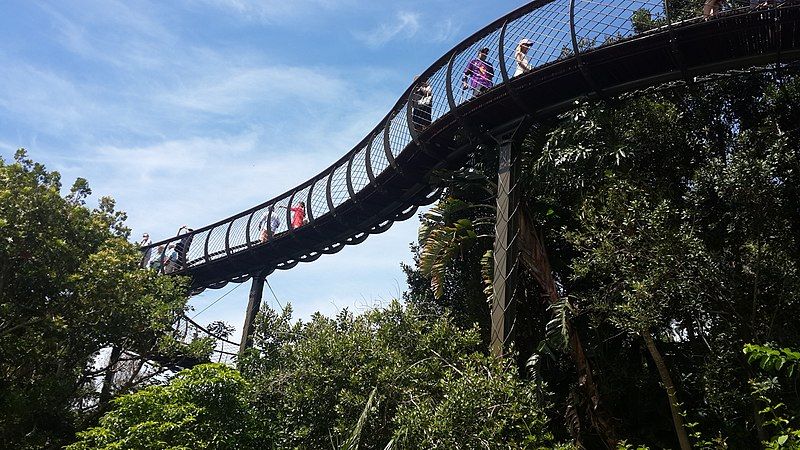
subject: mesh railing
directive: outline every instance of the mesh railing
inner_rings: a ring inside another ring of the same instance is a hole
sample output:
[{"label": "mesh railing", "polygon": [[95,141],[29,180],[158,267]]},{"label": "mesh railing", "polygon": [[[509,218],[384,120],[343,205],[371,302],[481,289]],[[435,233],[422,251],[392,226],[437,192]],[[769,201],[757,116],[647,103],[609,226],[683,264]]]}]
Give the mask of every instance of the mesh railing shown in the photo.
[{"label": "mesh railing", "polygon": [[[538,0],[523,6],[490,24],[455,47],[414,80],[386,117],[356,146],[338,161],[304,184],[247,211],[209,226],[146,247],[143,265],[165,273],[183,272],[255,246],[263,245],[312,221],[317,221],[346,204],[351,198],[392,168],[405,149],[418,143],[419,136],[454,111],[451,107],[469,103],[503,85],[502,70],[511,80],[555,63],[586,52],[657,30],[672,30],[684,24],[692,24],[715,15],[735,14],[785,6],[788,2],[742,0],[729,2],[670,0]],[[391,222],[395,217],[376,217],[376,223]]]}]

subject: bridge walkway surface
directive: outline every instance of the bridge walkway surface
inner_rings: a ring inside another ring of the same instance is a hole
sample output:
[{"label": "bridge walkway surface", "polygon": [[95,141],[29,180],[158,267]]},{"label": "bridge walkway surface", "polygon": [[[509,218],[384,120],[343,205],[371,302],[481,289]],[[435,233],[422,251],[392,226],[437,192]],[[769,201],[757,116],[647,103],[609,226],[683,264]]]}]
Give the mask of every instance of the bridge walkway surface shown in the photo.
[{"label": "bridge walkway surface", "polygon": [[[418,207],[436,201],[439,194],[429,175],[436,169],[462,167],[468,155],[492,135],[522,119],[543,119],[568,110],[579,100],[608,98],[675,81],[690,82],[703,75],[757,66],[789,64],[800,59],[800,6],[799,2],[771,3],[763,9],[735,8],[704,21],[697,11],[669,11],[670,1],[650,0],[542,0],[531,2],[498,19],[455,46],[421,74],[401,96],[389,113],[356,145],[318,175],[261,204],[213,224],[147,246],[143,263],[164,273],[190,275],[192,293],[292,267],[362,242],[370,235],[386,231],[394,222],[413,217]],[[488,49],[485,61],[494,68],[493,85],[484,90],[463,83],[466,69],[483,47]],[[531,42],[524,59],[519,57],[520,43]],[[529,64],[529,70],[518,70],[518,60]]]}]

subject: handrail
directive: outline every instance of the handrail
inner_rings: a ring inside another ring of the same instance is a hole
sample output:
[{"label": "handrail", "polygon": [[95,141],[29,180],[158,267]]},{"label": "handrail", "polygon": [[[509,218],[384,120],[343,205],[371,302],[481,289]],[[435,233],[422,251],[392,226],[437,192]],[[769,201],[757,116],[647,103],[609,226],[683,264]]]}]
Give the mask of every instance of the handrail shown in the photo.
[{"label": "handrail", "polygon": [[[633,15],[638,12],[652,16],[655,28],[645,33],[662,30],[668,31],[673,47],[676,28],[688,25],[677,24],[665,0],[536,0],[520,7],[492,22],[459,43],[443,55],[409,85],[390,110],[360,142],[329,166],[303,183],[267,201],[234,215],[191,232],[191,238],[187,240],[185,235],[170,237],[142,249],[163,249],[149,253],[160,255],[162,273],[181,273],[260,245],[262,241],[252,239],[255,214],[286,203],[285,230],[278,233],[276,237],[293,236],[305,226],[293,227],[291,221],[295,199],[305,202],[307,220],[315,227],[320,218],[329,215],[338,219],[337,213],[340,208],[352,207],[359,193],[369,188],[376,192],[383,192],[384,172],[402,177],[402,167],[397,163],[408,146],[414,146],[430,157],[436,157],[435,149],[426,147],[425,130],[432,129],[441,121],[454,121],[473,138],[480,133],[464,115],[470,109],[481,105],[476,96],[490,97],[503,89],[526,114],[532,111],[519,98],[516,89],[509,83],[516,77],[508,72],[509,50],[513,64],[516,50],[526,38],[533,42],[527,54],[536,64],[531,72],[559,63],[576,66],[589,89],[604,97],[604,91],[596,84],[585,63],[590,53],[605,45],[609,46],[637,37],[633,25]],[[490,51],[486,60],[496,67],[492,87],[485,91],[477,90],[468,98],[455,99],[454,76],[460,81],[465,67],[475,57],[476,48],[488,47]],[[201,257],[190,260],[190,248],[183,248],[179,267],[166,267],[170,262],[166,258],[171,246],[183,238],[191,247],[202,244]],[[428,106],[417,104],[420,86],[427,85],[431,92]],[[371,232],[386,228],[385,224],[403,216],[378,217]],[[346,177],[345,183],[338,182],[334,193],[332,183],[337,170],[342,170]],[[322,195],[325,206],[314,212],[312,200]],[[365,151],[363,162],[354,163],[359,151]],[[357,186],[353,181],[357,176],[368,181]],[[269,240],[274,241],[269,219],[267,224]],[[293,261],[280,267],[294,267],[298,258],[292,257]],[[734,10],[732,14],[747,14],[750,10]],[[686,66],[681,62],[679,69],[686,77]],[[319,251],[325,248],[308,248],[309,252]],[[703,22],[691,19],[689,26]],[[342,202],[333,200],[341,198],[340,193],[347,199]],[[247,217],[237,225],[233,222]],[[392,126],[398,116],[397,127]],[[204,239],[193,239],[203,234]]]}]

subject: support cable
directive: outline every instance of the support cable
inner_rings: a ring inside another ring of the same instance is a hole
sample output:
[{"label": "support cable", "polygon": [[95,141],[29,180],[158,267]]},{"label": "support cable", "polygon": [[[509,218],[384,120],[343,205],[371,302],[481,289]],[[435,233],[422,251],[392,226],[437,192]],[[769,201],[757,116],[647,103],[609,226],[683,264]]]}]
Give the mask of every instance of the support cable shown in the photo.
[{"label": "support cable", "polygon": [[269,282],[267,278],[265,276],[265,282],[270,291],[275,299],[278,305],[279,305],[282,311],[284,308],[283,306],[276,295]]},{"label": "support cable", "polygon": [[244,283],[238,283],[240,284],[236,284],[236,286],[208,305],[205,308],[194,315],[193,315],[191,319],[194,319],[207,310],[212,306],[221,300],[236,289]]}]

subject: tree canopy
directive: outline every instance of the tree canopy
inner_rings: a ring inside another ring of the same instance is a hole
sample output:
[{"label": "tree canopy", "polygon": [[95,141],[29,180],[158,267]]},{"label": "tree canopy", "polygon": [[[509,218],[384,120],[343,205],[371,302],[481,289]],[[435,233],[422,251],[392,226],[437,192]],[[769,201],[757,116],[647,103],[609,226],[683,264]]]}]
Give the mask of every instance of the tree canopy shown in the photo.
[{"label": "tree canopy", "polygon": [[[102,350],[114,347],[142,356],[175,351],[180,346],[171,339],[172,324],[185,307],[185,282],[180,278],[158,277],[151,271],[139,269],[140,252],[126,240],[128,230],[124,227],[125,214],[115,210],[115,202],[109,197],[101,197],[98,208],[90,209],[83,204],[91,191],[85,179],[78,179],[65,197],[60,196],[60,176],[28,158],[24,150],[19,150],[10,164],[0,160],[0,417],[0,432],[7,444],[19,448],[57,447],[87,420],[91,422],[107,400],[99,383],[110,369],[104,365]],[[126,391],[137,381],[117,379],[117,385],[104,387],[112,391]]]}]

